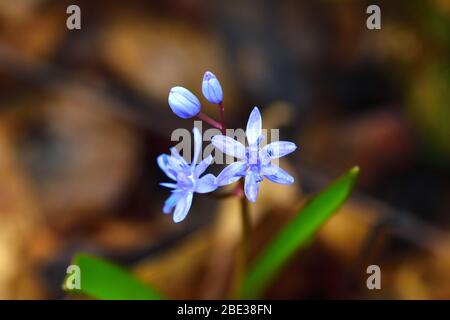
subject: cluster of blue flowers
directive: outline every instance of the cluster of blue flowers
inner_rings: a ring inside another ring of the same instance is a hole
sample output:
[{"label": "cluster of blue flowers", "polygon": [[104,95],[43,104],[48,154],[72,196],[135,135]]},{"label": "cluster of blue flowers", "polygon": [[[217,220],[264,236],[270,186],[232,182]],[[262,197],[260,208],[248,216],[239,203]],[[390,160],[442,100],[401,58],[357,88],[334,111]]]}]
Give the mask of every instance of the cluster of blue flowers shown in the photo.
[{"label": "cluster of blue flowers", "polygon": [[[281,168],[271,163],[273,159],[279,158],[292,152],[297,148],[294,143],[286,141],[279,141],[273,142],[261,148],[261,144],[264,139],[262,132],[262,118],[258,108],[254,107],[249,117],[246,128],[247,148],[241,143],[225,135],[217,135],[212,138],[213,145],[224,153],[239,160],[227,166],[217,177],[212,174],[202,175],[213,161],[211,154],[197,164],[202,148],[202,138],[198,128],[193,128],[194,140],[194,154],[191,164],[187,163],[174,147],[170,149],[171,153],[158,156],[157,163],[161,169],[173,182],[160,184],[171,189],[172,195],[165,201],[163,212],[168,215],[175,208],[173,215],[173,221],[177,223],[185,219],[191,206],[194,193],[206,193],[214,191],[219,187],[233,183],[245,177],[244,192],[247,199],[251,202],[256,202],[260,185],[264,178],[279,184],[290,184],[294,183],[294,178]],[[178,116],[184,119],[194,117],[200,113],[201,107],[199,99],[187,89],[179,86],[171,89],[169,94],[168,101],[173,112]],[[213,73],[207,71],[204,76],[202,84],[202,93],[209,102],[215,104],[221,104],[223,100],[223,93],[220,83]]]}]

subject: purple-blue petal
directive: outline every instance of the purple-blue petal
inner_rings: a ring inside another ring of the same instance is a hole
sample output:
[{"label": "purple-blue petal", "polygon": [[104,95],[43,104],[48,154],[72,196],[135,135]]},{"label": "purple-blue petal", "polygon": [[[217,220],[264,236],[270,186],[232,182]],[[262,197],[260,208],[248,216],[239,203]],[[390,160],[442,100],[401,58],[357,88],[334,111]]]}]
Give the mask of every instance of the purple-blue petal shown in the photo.
[{"label": "purple-blue petal", "polygon": [[191,166],[195,167],[196,164],[198,160],[199,156],[201,152],[202,144],[202,137],[198,129],[199,128],[194,127],[193,129],[194,141],[194,153]]},{"label": "purple-blue petal", "polygon": [[276,159],[291,153],[297,149],[297,147],[295,143],[287,141],[276,141],[267,145],[261,149],[261,156],[264,158]]},{"label": "purple-blue petal", "polygon": [[161,154],[161,155],[157,157],[157,161],[158,165],[163,172],[170,178],[173,180],[176,180],[176,172],[173,170],[171,168],[169,164],[169,158],[171,157],[166,154]]},{"label": "purple-blue petal", "polygon": [[246,150],[244,145],[238,141],[235,140],[230,137],[222,135],[217,135],[213,137],[211,141],[213,145],[225,154],[235,157],[239,159],[243,159],[245,158]]},{"label": "purple-blue petal", "polygon": [[194,170],[194,174],[196,178],[200,177],[200,175],[204,173],[204,172],[212,162],[213,159],[212,155],[210,155],[204,159],[196,166]]},{"label": "purple-blue petal", "polygon": [[163,211],[165,214],[169,214],[175,206],[180,198],[184,195],[183,194],[182,192],[179,192],[175,191],[177,192],[172,192],[169,198],[167,198],[164,204]]},{"label": "purple-blue petal", "polygon": [[176,224],[184,220],[188,213],[192,203],[193,193],[194,192],[185,192],[180,194],[182,194],[182,195],[178,200],[176,204],[175,210],[173,216],[173,220]]},{"label": "purple-blue petal", "polygon": [[220,83],[216,77],[212,72],[207,71],[204,75],[202,83],[202,92],[204,96],[208,101],[212,103],[217,104],[221,103],[223,100],[223,92]]},{"label": "purple-blue petal", "polygon": [[274,165],[266,165],[268,166],[264,166],[261,170],[261,175],[262,175],[269,180],[275,183],[282,184],[287,184],[285,185],[291,184],[294,182],[294,178],[285,171],[279,167]]},{"label": "purple-blue petal", "polygon": [[200,102],[196,96],[186,88],[177,86],[178,87],[173,87],[170,91],[169,95],[168,100],[169,105],[174,113],[178,116],[185,119],[190,118],[196,115],[200,112],[201,107]]},{"label": "purple-blue petal", "polygon": [[177,184],[173,183],[170,183],[166,182],[164,183],[160,183],[161,186],[173,189],[177,188]]},{"label": "purple-blue petal", "polygon": [[167,167],[172,171],[170,172],[175,172],[175,175],[179,172],[184,170],[189,167],[188,166],[186,163],[186,162],[180,155],[180,159],[179,157],[172,156],[168,156],[167,159]]},{"label": "purple-blue petal", "polygon": [[188,164],[184,158],[179,154],[178,150],[174,147],[170,148],[171,153],[171,157],[177,160],[177,166],[180,166],[185,168],[189,165]]},{"label": "purple-blue petal", "polygon": [[244,191],[247,198],[250,202],[256,202],[258,195],[260,183],[262,180],[258,173],[251,171],[246,175],[245,180]]},{"label": "purple-blue petal", "polygon": [[217,178],[217,182],[218,186],[224,186],[235,182],[245,175],[247,168],[247,163],[244,161],[239,161],[231,164],[224,168]]},{"label": "purple-blue petal", "polygon": [[217,182],[216,177],[212,174],[208,174],[206,175],[205,175],[201,178],[197,180],[197,182],[195,192],[200,193],[206,193],[211,192],[217,189]]},{"label": "purple-blue petal", "polygon": [[262,120],[260,112],[258,108],[256,107],[255,106],[251,113],[248,120],[246,130],[246,134],[249,145],[256,145],[260,136],[261,136],[262,132]]}]

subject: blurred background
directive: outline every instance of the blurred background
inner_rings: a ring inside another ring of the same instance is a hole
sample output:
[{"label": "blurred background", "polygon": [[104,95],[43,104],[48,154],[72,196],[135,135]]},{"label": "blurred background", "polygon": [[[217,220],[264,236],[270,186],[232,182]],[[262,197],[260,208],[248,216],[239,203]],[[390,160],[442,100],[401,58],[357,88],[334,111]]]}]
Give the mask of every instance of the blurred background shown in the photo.
[{"label": "blurred background", "polygon": [[[343,208],[323,227],[308,249],[298,253],[277,278],[265,297],[279,299],[331,298],[450,299],[450,2],[445,0],[363,1],[342,0],[304,1],[211,1],[189,0],[161,1],[86,1],[20,0],[0,2],[0,299],[53,299],[68,298],[60,286],[73,254],[80,251],[102,256],[132,270],[137,276],[173,298],[226,298],[232,278],[235,249],[240,233],[238,200],[218,201],[207,196],[196,196],[188,218],[182,224],[173,224],[170,216],[162,215],[162,205],[169,192],[157,185],[166,178],[156,165],[156,156],[169,150],[171,132],[178,127],[192,128],[192,121],[177,118],[166,104],[170,86],[183,85],[201,97],[202,74],[209,69],[219,77],[225,94],[226,120],[229,127],[242,128],[253,105],[261,107],[265,128],[280,128],[280,139],[294,141],[300,148],[280,165],[297,178],[295,187],[263,183],[258,203],[251,206],[254,228],[251,250],[253,256],[296,211],[309,196],[356,164],[362,169],[357,189]],[[66,7],[72,3],[81,6],[81,30],[66,29]],[[381,266],[382,290],[368,290],[366,268],[373,263]],[[381,9],[381,30],[366,29],[366,7],[377,3]],[[217,109],[203,102],[203,112],[217,118]]]}]

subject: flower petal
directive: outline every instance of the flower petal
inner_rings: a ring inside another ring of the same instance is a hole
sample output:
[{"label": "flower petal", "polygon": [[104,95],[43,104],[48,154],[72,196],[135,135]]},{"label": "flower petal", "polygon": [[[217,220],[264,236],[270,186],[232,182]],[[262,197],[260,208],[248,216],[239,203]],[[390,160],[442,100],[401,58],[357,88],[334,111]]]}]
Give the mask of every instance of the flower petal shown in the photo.
[{"label": "flower petal", "polygon": [[189,169],[189,166],[185,159],[179,154],[175,147],[173,147],[169,150],[171,150],[171,155],[167,159],[169,169],[171,169],[174,173],[175,176],[178,172],[188,169]]},{"label": "flower petal", "polygon": [[217,189],[217,181],[216,177],[212,174],[208,174],[197,180],[197,182],[195,192],[200,193],[206,193],[211,192]]},{"label": "flower petal", "polygon": [[163,172],[170,178],[173,180],[176,180],[176,172],[171,168],[169,164],[169,158],[171,157],[166,154],[161,154],[161,155],[157,157],[157,161],[158,165]]},{"label": "flower petal", "polygon": [[197,97],[191,92],[187,88],[177,86],[172,88],[169,93],[168,102],[170,107],[175,114],[180,117],[185,119],[190,118],[196,115],[200,112],[201,106],[199,101]]},{"label": "flower petal", "polygon": [[204,75],[203,81],[202,84],[202,92],[206,99],[210,102],[215,104],[219,104],[223,99],[223,92],[220,83],[213,73],[209,71],[207,71]]},{"label": "flower petal", "polygon": [[279,167],[274,165],[268,164],[270,165],[264,166],[261,170],[261,174],[266,178],[275,183],[282,184],[291,184],[294,182],[294,178],[285,171]]},{"label": "flower petal", "polygon": [[174,189],[177,188],[177,184],[173,183],[160,183],[161,186]]},{"label": "flower petal", "polygon": [[249,145],[253,145],[257,144],[258,140],[258,139],[261,135],[262,131],[262,120],[260,112],[258,108],[256,107],[255,106],[251,113],[248,120],[246,130],[246,134]]},{"label": "flower petal", "polygon": [[222,135],[218,135],[213,137],[211,141],[215,147],[222,151],[224,153],[231,156],[235,157],[239,159],[244,159],[245,157],[245,146],[241,143],[227,136]]},{"label": "flower petal", "polygon": [[167,198],[164,204],[163,211],[165,214],[169,214],[175,206],[180,198],[183,196],[183,192],[175,191],[174,191],[169,198]]},{"label": "flower petal", "polygon": [[171,153],[171,157],[175,158],[181,167],[186,168],[188,167],[188,164],[186,160],[179,154],[178,150],[174,147],[173,147],[171,148],[170,149]]},{"label": "flower petal", "polygon": [[193,129],[194,141],[194,152],[193,159],[191,165],[194,168],[198,160],[199,156],[201,152],[202,144],[202,137],[197,127],[194,127]]},{"label": "flower petal", "polygon": [[250,171],[246,176],[245,179],[244,191],[247,198],[250,202],[256,202],[259,190],[260,183],[262,179],[258,173]]},{"label": "flower petal", "polygon": [[231,164],[224,168],[217,178],[217,182],[218,186],[222,186],[227,185],[233,183],[238,180],[243,176],[244,176],[247,169],[247,163],[244,161],[239,161]]},{"label": "flower petal", "polygon": [[194,172],[195,177],[198,178],[208,167],[212,162],[213,158],[212,155],[210,155],[204,159],[195,167]]},{"label": "flower petal", "polygon": [[176,207],[173,216],[173,221],[176,223],[180,222],[185,219],[191,206],[193,197],[193,192],[185,192],[180,194],[182,194],[182,195],[178,200],[176,204]]},{"label": "flower petal", "polygon": [[295,143],[287,141],[276,141],[267,145],[261,149],[261,155],[263,159],[274,159],[279,158],[288,154],[291,153],[297,149],[297,147]]}]

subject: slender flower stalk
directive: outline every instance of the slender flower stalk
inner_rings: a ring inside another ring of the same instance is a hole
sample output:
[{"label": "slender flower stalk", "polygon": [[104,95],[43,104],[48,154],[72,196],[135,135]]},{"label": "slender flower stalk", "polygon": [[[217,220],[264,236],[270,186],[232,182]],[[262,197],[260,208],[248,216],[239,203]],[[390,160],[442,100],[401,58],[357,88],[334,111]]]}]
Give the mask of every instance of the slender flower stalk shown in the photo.
[{"label": "slender flower stalk", "polygon": [[226,127],[224,115],[224,108],[223,101],[222,101],[218,104],[220,116],[220,120],[222,125],[222,134],[225,135],[226,135]]},{"label": "slender flower stalk", "polygon": [[209,124],[213,127],[219,129],[222,133],[225,130],[223,125],[202,112],[200,112],[196,115],[197,117],[197,118]]}]

